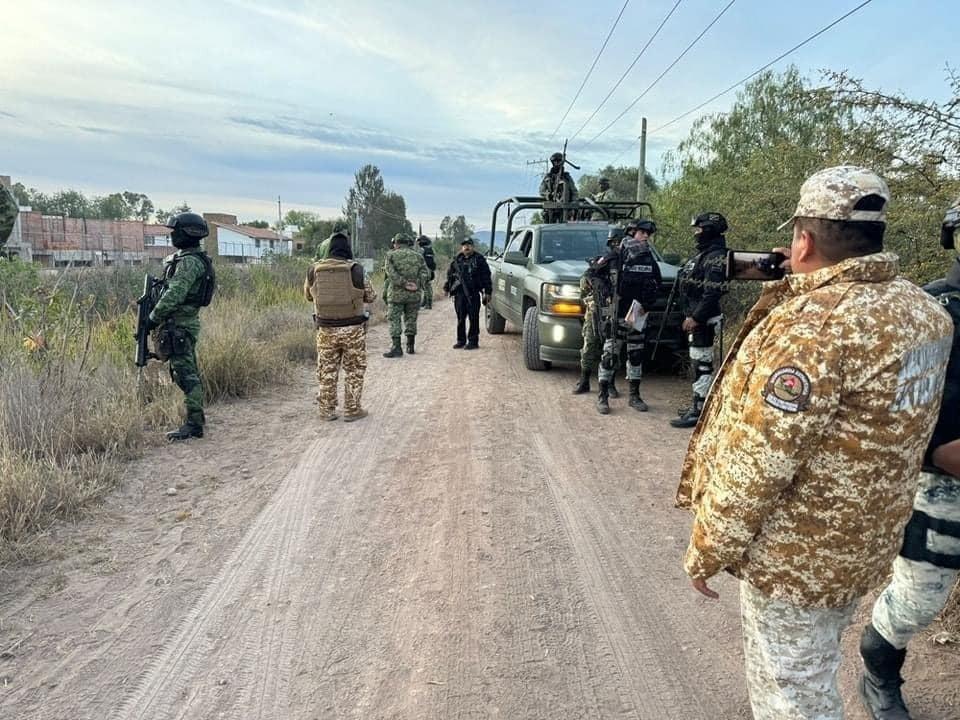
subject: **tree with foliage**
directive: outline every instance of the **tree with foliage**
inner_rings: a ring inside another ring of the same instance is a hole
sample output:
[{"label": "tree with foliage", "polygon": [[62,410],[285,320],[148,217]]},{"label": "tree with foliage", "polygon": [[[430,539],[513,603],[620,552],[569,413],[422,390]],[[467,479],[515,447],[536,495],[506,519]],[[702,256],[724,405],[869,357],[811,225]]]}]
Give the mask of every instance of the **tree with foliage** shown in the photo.
[{"label": "tree with foliage", "polygon": [[354,185],[349,189],[343,208],[344,215],[352,220],[358,218],[360,227],[359,237],[355,239],[358,254],[379,256],[389,248],[392,237],[399,232],[413,233],[412,225],[406,216],[406,207],[404,198],[399,194],[386,189],[379,168],[369,163],[356,172]]},{"label": "tree with foliage", "polygon": [[475,229],[473,225],[467,223],[463,214],[455,217],[445,216],[440,223],[440,227],[441,239],[450,241],[454,247],[458,247],[466,239],[472,236]]},{"label": "tree with foliage", "polygon": [[[617,199],[623,201],[633,200],[636,196],[638,167],[618,166],[607,165],[595,174],[584,173],[576,182],[581,196],[588,197],[599,191],[599,178],[604,177],[608,179]],[[645,171],[646,192],[648,197],[659,189],[659,185],[650,172]]]},{"label": "tree with foliage", "polygon": [[154,209],[152,201],[144,194],[127,191],[89,198],[79,191],[73,190],[61,190],[49,195],[34,188],[27,188],[21,183],[16,183],[12,189],[19,203],[46,214],[78,218],[117,220],[148,220]]},{"label": "tree with foliage", "polygon": [[251,227],[261,229],[270,229],[270,223],[265,220],[254,220],[241,223],[242,226]]},{"label": "tree with foliage", "polygon": [[185,200],[179,205],[174,207],[169,211],[157,209],[155,215],[157,223],[161,224],[165,224],[169,218],[182,213],[190,212],[192,211],[190,206]]}]

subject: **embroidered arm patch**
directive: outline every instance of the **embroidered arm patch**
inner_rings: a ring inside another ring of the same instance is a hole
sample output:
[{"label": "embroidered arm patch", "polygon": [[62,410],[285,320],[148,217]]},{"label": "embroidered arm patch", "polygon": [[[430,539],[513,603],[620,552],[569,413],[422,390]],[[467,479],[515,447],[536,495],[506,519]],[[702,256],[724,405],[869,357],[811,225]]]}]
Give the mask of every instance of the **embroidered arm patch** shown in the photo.
[{"label": "embroidered arm patch", "polygon": [[804,410],[809,406],[812,384],[808,375],[798,368],[789,366],[779,368],[773,372],[764,387],[764,401],[773,407],[788,413],[796,413]]}]

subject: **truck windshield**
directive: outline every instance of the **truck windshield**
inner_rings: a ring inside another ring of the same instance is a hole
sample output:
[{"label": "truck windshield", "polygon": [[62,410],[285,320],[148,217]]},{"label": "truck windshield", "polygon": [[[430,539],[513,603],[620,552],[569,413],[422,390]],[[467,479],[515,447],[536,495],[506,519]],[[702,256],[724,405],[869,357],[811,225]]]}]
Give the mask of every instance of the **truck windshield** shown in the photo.
[{"label": "truck windshield", "polygon": [[546,228],[542,230],[536,263],[547,263],[555,261],[583,261],[597,256],[606,252],[606,244],[608,229],[606,225],[578,226]]}]

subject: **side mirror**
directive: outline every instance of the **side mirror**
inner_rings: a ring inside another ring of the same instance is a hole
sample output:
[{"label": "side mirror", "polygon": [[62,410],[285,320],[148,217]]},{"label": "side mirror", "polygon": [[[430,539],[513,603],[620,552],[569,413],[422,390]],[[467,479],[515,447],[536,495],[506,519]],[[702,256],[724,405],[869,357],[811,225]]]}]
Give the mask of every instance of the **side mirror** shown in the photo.
[{"label": "side mirror", "polygon": [[0,186],[0,247],[6,242],[11,234],[19,212],[18,203],[7,188]]},{"label": "side mirror", "polygon": [[676,253],[671,253],[663,255],[663,261],[668,264],[678,266],[681,264],[682,260],[681,256]]},{"label": "side mirror", "polygon": [[528,263],[528,257],[519,251],[511,251],[505,253],[503,257],[503,262],[510,264],[522,266],[526,266]]}]

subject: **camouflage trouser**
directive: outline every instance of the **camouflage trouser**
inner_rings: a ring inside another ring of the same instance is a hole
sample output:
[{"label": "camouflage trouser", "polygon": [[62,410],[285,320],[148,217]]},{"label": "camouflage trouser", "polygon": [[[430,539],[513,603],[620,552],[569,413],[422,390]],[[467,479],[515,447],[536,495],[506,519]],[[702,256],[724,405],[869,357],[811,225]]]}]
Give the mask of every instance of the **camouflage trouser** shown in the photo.
[{"label": "camouflage trouser", "polygon": [[172,381],[184,392],[184,403],[187,421],[201,426],[205,424],[204,407],[204,393],[197,362],[196,349],[199,338],[199,329],[180,327],[179,329],[186,332],[188,342],[184,352],[169,357],[169,370]]},{"label": "camouflage trouser", "polygon": [[404,334],[408,336],[415,336],[417,333],[417,320],[419,308],[419,301],[414,301],[405,303],[396,303],[390,302],[388,313],[390,337],[396,338]]},{"label": "camouflage trouser", "polygon": [[364,374],[367,363],[365,340],[366,334],[365,324],[345,327],[321,327],[317,333],[317,377],[319,385],[317,399],[321,413],[326,414],[334,412],[337,404],[337,388],[339,372],[342,365],[344,373],[344,410],[347,415],[356,414],[361,408],[361,399]]},{"label": "camouflage trouser", "polygon": [[597,334],[594,322],[594,310],[592,306],[588,305],[584,316],[582,332],[583,342],[580,357],[581,370],[592,371],[599,366],[602,349],[602,338]]},{"label": "camouflage trouser", "polygon": [[851,623],[857,603],[853,603],[844,608],[806,608],[770,598],[744,582],[740,582],[741,612],[745,653],[746,678],[754,720],[843,720],[843,704],[837,684],[837,675],[841,660],[840,639],[843,630]]},{"label": "camouflage trouser", "polygon": [[[895,648],[904,649],[914,634],[930,625],[944,607],[956,582],[960,570],[940,566],[928,561],[909,559],[901,555],[894,560],[892,581],[879,596],[873,608],[872,623],[878,632]],[[914,511],[960,527],[960,481],[950,476],[923,472],[914,501]],[[920,541],[927,550],[953,559],[953,565],[960,559],[960,538],[927,528]],[[903,552],[913,554],[905,546]]]},{"label": "camouflage trouser", "polygon": [[431,278],[422,291],[422,297],[421,308],[428,309],[432,309],[432,305],[434,289],[433,282],[434,274],[431,270]]},{"label": "camouflage trouser", "polygon": [[616,337],[603,340],[602,353],[598,375],[599,381],[610,381],[615,376],[619,363],[622,350],[626,344],[627,361],[626,366],[626,377],[628,381],[640,381],[642,377],[642,358],[645,347],[645,328],[639,331],[628,325],[621,323],[617,330]]}]

